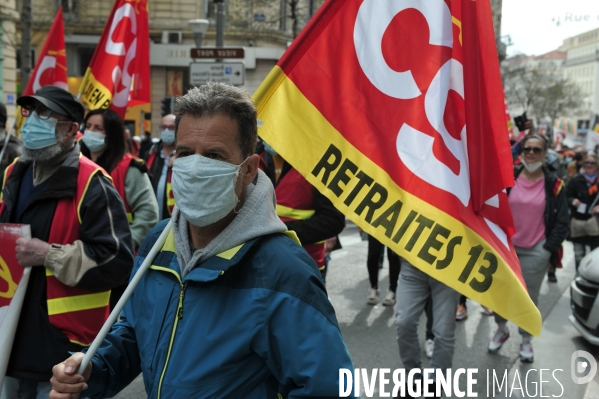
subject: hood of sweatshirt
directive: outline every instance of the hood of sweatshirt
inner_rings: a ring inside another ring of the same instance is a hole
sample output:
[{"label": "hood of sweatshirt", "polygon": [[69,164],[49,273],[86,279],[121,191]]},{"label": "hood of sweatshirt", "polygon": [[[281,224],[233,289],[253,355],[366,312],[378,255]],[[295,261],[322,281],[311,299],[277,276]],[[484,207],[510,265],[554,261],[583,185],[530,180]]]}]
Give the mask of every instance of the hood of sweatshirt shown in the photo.
[{"label": "hood of sweatshirt", "polygon": [[260,169],[255,183],[249,184],[246,189],[246,199],[241,209],[229,225],[204,248],[193,251],[191,244],[191,238],[189,234],[188,223],[175,205],[172,216],[173,228],[177,257],[183,277],[200,264],[215,255],[244,243],[257,237],[275,233],[280,233],[288,229],[276,214],[276,200],[273,186],[270,180]]}]

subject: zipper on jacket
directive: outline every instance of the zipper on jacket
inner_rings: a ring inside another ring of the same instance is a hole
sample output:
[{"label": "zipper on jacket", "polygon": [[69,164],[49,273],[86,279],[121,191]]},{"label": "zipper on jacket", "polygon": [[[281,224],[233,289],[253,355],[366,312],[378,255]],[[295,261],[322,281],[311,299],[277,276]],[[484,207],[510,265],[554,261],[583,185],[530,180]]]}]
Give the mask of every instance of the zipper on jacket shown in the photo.
[{"label": "zipper on jacket", "polygon": [[181,285],[178,304],[177,309],[175,315],[174,323],[172,328],[170,341],[164,366],[161,375],[158,387],[157,399],[160,399],[161,395],[161,389],[166,370],[168,365],[173,344],[178,322],[183,316],[183,301],[187,284],[187,283]]}]

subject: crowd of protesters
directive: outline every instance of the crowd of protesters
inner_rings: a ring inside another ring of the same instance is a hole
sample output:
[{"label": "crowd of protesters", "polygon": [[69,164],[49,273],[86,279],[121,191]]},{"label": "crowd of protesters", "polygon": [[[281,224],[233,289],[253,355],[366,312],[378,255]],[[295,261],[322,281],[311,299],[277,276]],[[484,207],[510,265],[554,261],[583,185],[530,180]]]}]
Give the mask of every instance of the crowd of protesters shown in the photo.
[{"label": "crowd of protesters", "polygon": [[[308,374],[287,367],[307,367],[285,338],[293,335],[330,369],[353,368],[323,287],[331,251],[341,247],[337,237],[345,225],[343,215],[268,144],[255,137],[255,108],[248,97],[226,85],[209,85],[207,89],[194,89],[177,103],[176,114],[165,115],[157,128],[159,139],[132,137],[119,115],[111,110],[87,111],[73,95],[57,87],[46,87],[17,101],[24,111],[23,142],[0,131],[0,142],[3,196],[0,205],[0,223],[31,223],[33,239],[19,241],[16,250],[20,265],[33,267],[1,398],[32,398],[79,392],[90,385],[92,398],[115,393],[143,371],[148,393],[162,391],[162,378],[152,367],[167,364],[171,348],[154,349],[167,307],[156,309],[157,290],[171,290],[161,299],[169,303],[173,296],[183,300],[189,274],[191,285],[212,283],[214,303],[242,320],[250,311],[278,321],[276,325],[261,325],[260,319],[250,321],[235,353],[215,342],[187,356],[197,360],[218,346],[236,379],[236,361],[254,368],[263,361],[267,370],[256,377],[248,374],[245,388],[221,382],[217,386],[230,392],[249,387],[272,397],[303,387],[319,397],[334,396],[335,387],[324,381],[328,372],[322,367],[316,382],[306,379]],[[531,300],[537,305],[541,281],[556,282],[563,240],[573,241],[577,268],[587,249],[599,248],[599,212],[598,155],[581,147],[552,150],[549,140],[528,121],[522,139],[512,142],[515,186],[507,193],[517,230],[512,238]],[[425,352],[433,368],[448,369],[452,365],[456,323],[468,317],[467,298],[427,275],[387,248],[390,284],[381,304],[395,307],[399,349],[404,368],[422,368],[418,331],[420,314],[427,312]],[[176,225],[155,260],[153,278],[144,282],[135,300],[142,310],[128,306],[92,365],[97,368],[83,378],[73,373],[80,356],[66,357],[88,346],[127,285],[127,278],[139,265],[171,217]],[[366,268],[370,285],[365,304],[377,305],[382,297],[377,281],[385,246],[369,235]],[[489,344],[488,351],[496,354],[509,337],[506,320],[495,314],[497,328]],[[299,268],[294,273],[267,267],[268,260],[257,255],[266,248]],[[521,329],[520,361],[534,361],[531,335]],[[327,337],[307,339],[316,314]],[[141,360],[117,379],[114,372],[126,354],[133,363]],[[246,263],[260,278],[239,272],[236,263]],[[258,292],[271,284],[276,294],[265,301]],[[242,286],[250,290],[251,296],[232,300]],[[6,126],[6,107],[0,105],[0,126]],[[185,395],[189,393],[169,383],[164,389]],[[201,378],[214,379],[211,368],[201,370]],[[232,137],[243,128],[253,132],[249,137]],[[205,303],[204,295],[193,290],[190,295]],[[142,323],[159,323],[156,332]],[[236,104],[218,103],[223,95]],[[182,301],[174,311],[181,318]],[[241,353],[244,344],[253,355]],[[337,355],[331,356],[330,347],[336,347]],[[199,318],[211,317],[199,311]],[[486,316],[494,313],[483,307]],[[212,323],[221,323],[215,314]]]}]

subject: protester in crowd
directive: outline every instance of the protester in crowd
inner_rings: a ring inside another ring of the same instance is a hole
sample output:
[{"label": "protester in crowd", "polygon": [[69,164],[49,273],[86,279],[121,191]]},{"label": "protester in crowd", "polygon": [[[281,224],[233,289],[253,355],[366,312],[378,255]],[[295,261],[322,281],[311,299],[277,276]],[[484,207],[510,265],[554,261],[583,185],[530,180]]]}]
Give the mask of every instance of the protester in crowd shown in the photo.
[{"label": "protester in crowd", "polygon": [[[354,369],[317,267],[276,215],[273,187],[268,177],[258,169],[259,156],[254,154],[257,128],[255,106],[247,93],[232,86],[211,83],[193,89],[175,102],[177,139],[176,158],[173,164],[173,187],[177,200],[172,219],[172,230],[121,314],[121,320],[114,325],[82,377],[74,372],[84,355],[80,353],[55,366],[50,398],[61,398],[80,391],[92,398],[112,397],[142,372],[148,397],[191,398],[250,398],[303,397],[326,398],[339,397],[339,368]],[[135,270],[139,267],[168,223],[164,221],[157,225],[145,241],[135,261]]]},{"label": "protester in crowd", "polygon": [[150,148],[146,161],[152,185],[158,204],[160,220],[170,217],[175,204],[175,200],[172,191],[172,163],[174,158],[175,138],[175,115],[170,114],[163,117],[159,126],[161,132],[160,136],[161,140]]},{"label": "protester in crowd", "polygon": [[10,134],[6,130],[7,115],[6,108],[3,103],[0,102],[0,173],[0,187],[2,186],[4,175],[4,171],[21,153],[21,145],[19,140],[14,136]]},{"label": "protester in crowd", "polygon": [[566,188],[566,198],[570,208],[571,221],[570,222],[570,236],[574,247],[575,265],[577,271],[581,260],[585,255],[587,245],[592,250],[599,247],[599,224],[596,217],[599,213],[599,194],[597,154],[593,153],[589,153],[584,160],[582,172],[576,175],[571,179]]},{"label": "protester in crowd", "polygon": [[583,166],[584,156],[584,151],[579,150],[574,154],[574,159],[570,161],[567,165],[567,175],[568,183],[575,176],[580,173]]},{"label": "protester in crowd", "polygon": [[147,159],[148,154],[153,144],[152,142],[151,133],[149,132],[144,132],[143,137],[144,138],[139,140],[141,140],[139,153],[139,157],[142,159]]},{"label": "protester in crowd", "polygon": [[295,169],[267,143],[263,141],[265,150],[261,155],[260,167],[270,179],[275,188],[276,202],[276,213],[289,229],[295,231],[302,245],[316,263],[324,279],[325,273],[325,240],[339,234],[345,226],[345,216],[335,208],[329,199],[322,194],[314,187]]},{"label": "protester in crowd", "polygon": [[[134,250],[138,250],[143,240],[158,221],[158,206],[147,173],[147,169],[143,161],[135,158],[127,152],[125,130],[121,118],[115,111],[107,109],[100,109],[88,112],[84,122],[85,132],[80,144],[82,153],[109,173],[117,190],[123,201],[125,206],[133,240]],[[111,309],[115,306],[127,286],[126,283],[112,290],[110,299]]]},{"label": "protester in crowd", "polygon": [[[372,236],[368,234],[368,243],[367,268],[369,276],[370,288],[369,294],[367,298],[367,304],[371,305],[375,305],[379,302],[380,292],[378,285],[379,262],[381,251],[383,251],[385,246]],[[383,306],[394,306],[396,302],[396,294],[398,278],[400,273],[400,257],[393,251],[387,247],[387,256],[389,264],[389,288],[387,294],[382,302]]]},{"label": "protester in crowd", "polygon": [[126,152],[125,131],[122,120],[115,111],[108,109],[91,110],[86,116],[84,122],[85,130],[81,145],[81,152],[101,167],[111,175],[114,185],[124,202],[133,240],[134,248],[138,249],[149,232],[158,221],[158,206],[154,196],[152,186],[147,174],[147,168],[142,160],[135,158],[130,154]]},{"label": "protester in crowd", "polygon": [[22,131],[24,146],[22,157],[8,168],[0,205],[0,223],[29,223],[33,239],[17,239],[16,256],[21,266],[33,266],[20,316],[1,397],[7,399],[48,397],[53,365],[63,360],[69,351],[79,351],[90,344],[108,316],[110,289],[127,281],[133,262],[132,240],[123,203],[104,171],[88,159],[80,156],[80,150],[75,138],[85,109],[71,93],[54,86],[45,86],[30,96],[20,97],[17,101],[27,115]]},{"label": "protester in crowd", "polygon": [[140,144],[139,137],[137,136],[131,136],[131,131],[127,128],[125,128],[125,136],[127,147],[127,152],[133,156],[134,157],[139,157]]},{"label": "protester in crowd", "polygon": [[[432,333],[434,339],[432,354],[429,368],[442,370],[443,372],[452,367],[452,361],[455,343],[455,331],[456,325],[455,316],[459,295],[456,291],[416,268],[409,263],[405,259],[401,259],[401,269],[397,291],[396,321],[397,327],[397,341],[401,360],[408,374],[411,369],[422,369],[421,350],[418,332],[420,317],[428,301],[431,301],[432,315]],[[429,387],[429,392],[434,392],[434,387]],[[425,351],[428,346],[425,342]],[[423,383],[420,379],[417,384]]]},{"label": "protester in crowd", "polygon": [[[515,185],[508,193],[508,199],[513,216],[516,233],[511,238],[521,265],[522,275],[532,302],[538,306],[538,297],[542,281],[551,263],[557,262],[562,243],[568,232],[568,212],[563,181],[557,177],[543,165],[548,147],[547,139],[537,134],[527,135],[523,142],[522,165],[514,169]],[[510,336],[506,320],[497,314],[494,315],[498,326],[488,347],[489,352],[496,353]],[[519,351],[520,360],[524,362],[533,362],[534,356],[531,334],[519,328],[522,339]]]},{"label": "protester in crowd", "polygon": [[461,295],[459,300],[458,307],[456,313],[456,321],[462,321],[468,318],[468,311],[467,306],[466,304],[467,300],[466,296],[462,295]]}]

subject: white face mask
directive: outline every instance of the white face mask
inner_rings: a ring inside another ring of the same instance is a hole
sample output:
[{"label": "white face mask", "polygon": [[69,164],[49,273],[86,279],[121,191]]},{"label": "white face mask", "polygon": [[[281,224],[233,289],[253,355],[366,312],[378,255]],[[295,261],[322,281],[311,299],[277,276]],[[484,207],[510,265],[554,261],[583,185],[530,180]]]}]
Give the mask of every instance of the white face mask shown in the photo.
[{"label": "white face mask", "polygon": [[539,169],[542,165],[542,161],[535,162],[530,164],[523,160],[522,159],[522,163],[529,173],[533,173]]},{"label": "white face mask", "polygon": [[90,130],[85,130],[82,140],[91,152],[98,152],[103,150],[106,146],[105,139],[105,135],[100,133],[95,132]]},{"label": "white face mask", "polygon": [[224,218],[233,210],[239,201],[235,191],[235,184],[242,164],[236,165],[195,154],[176,159],[173,163],[172,174],[172,189],[176,201],[176,205],[185,219],[194,226],[203,227],[214,223]]}]

